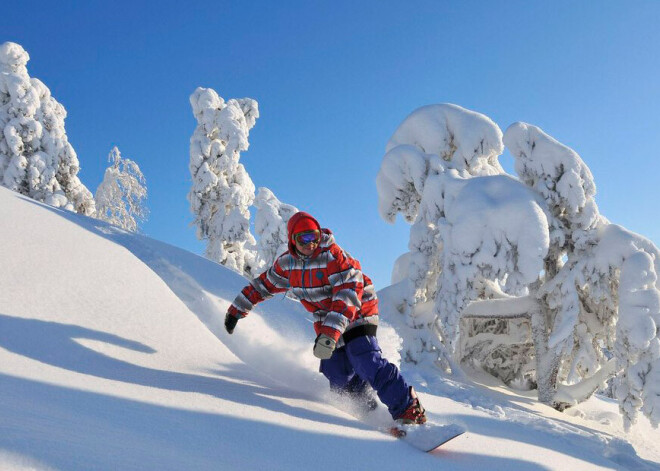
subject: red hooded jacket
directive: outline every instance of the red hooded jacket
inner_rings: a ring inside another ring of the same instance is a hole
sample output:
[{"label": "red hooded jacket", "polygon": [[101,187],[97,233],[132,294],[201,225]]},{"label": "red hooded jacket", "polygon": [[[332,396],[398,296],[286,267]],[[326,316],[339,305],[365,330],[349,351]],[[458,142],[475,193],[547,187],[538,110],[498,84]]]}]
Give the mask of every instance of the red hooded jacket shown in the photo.
[{"label": "red hooded jacket", "polygon": [[[292,216],[288,223],[289,250],[277,258],[273,265],[244,288],[231,305],[228,312],[237,317],[244,317],[256,304],[269,298],[275,294],[290,290],[301,302],[306,309],[314,315],[316,334],[324,333],[335,339],[340,347],[343,343],[342,334],[347,335],[357,327],[372,327],[367,331],[375,333],[375,327],[378,323],[377,297],[371,280],[362,273],[360,263],[343,250],[335,241],[332,232],[327,229],[321,229],[316,219],[303,211]],[[297,252],[293,238],[293,230],[303,218],[312,220],[321,232],[321,240],[315,252],[309,257],[304,257]]]}]

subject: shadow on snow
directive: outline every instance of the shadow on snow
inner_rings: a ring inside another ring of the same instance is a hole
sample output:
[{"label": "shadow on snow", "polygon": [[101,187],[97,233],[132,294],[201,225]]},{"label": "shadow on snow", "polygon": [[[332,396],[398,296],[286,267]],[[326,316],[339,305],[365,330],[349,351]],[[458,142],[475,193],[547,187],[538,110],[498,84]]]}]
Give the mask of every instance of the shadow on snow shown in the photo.
[{"label": "shadow on snow", "polygon": [[[283,397],[281,390],[270,390],[252,385],[238,384],[216,378],[149,369],[107,357],[80,345],[73,339],[82,337],[111,343],[147,353],[151,350],[148,346],[100,332],[69,325],[21,319],[0,314],[0,341],[4,348],[41,361],[82,373],[158,388],[209,394],[239,403],[247,403],[303,418],[353,427],[363,427],[359,423],[286,405],[277,400],[266,398],[263,394]],[[127,232],[101,221],[58,209],[24,198],[28,202],[52,211],[79,226],[124,247],[154,271],[189,309],[207,326],[220,326],[224,313],[219,313],[216,305],[204,293],[230,300],[247,283],[244,278],[209,260],[165,243]],[[502,420],[465,416],[465,422],[482,434],[543,446],[550,441],[567,440],[576,445],[562,451],[573,450],[575,457],[601,465],[616,463],[635,469],[657,469],[656,464],[640,459],[630,445],[619,439],[612,439],[618,445],[610,457],[602,457],[590,452],[591,459],[584,456],[584,447],[581,452],[579,442],[594,452],[594,438],[582,437],[578,434],[558,435],[535,428],[535,433],[514,433],[512,426],[502,427]],[[542,466],[524,461],[498,458],[487,455],[470,454],[464,464],[457,454],[452,454],[452,469],[469,469],[483,458],[483,469],[509,469],[532,470],[547,469]],[[314,447],[327,447],[326,437],[320,440],[308,432],[297,432],[286,429]],[[215,420],[222,424],[238,422],[242,431],[252,421],[201,414],[207,422]],[[399,468],[401,463],[384,461],[382,469]],[[258,430],[283,429],[275,425],[259,423]],[[35,331],[35,337],[28,341],[20,340],[31,330]],[[253,430],[245,430],[246,440],[254,441]],[[165,409],[170,414],[191,414],[195,413]],[[283,469],[303,469],[300,462]],[[259,446],[259,455],[251,454],[252,460],[261,455],[263,447]],[[216,441],[218,431],[213,429],[211,435]],[[267,464],[273,470],[277,460]],[[103,401],[121,401],[113,398],[104,398]],[[261,378],[254,377],[254,382],[262,383]],[[14,336],[5,334],[14,328]],[[244,374],[243,370],[228,374]],[[341,442],[341,438],[333,436],[333,440]],[[266,434],[257,441],[267,440]],[[157,407],[145,405],[146,410]],[[0,448],[4,441],[0,437]]]}]

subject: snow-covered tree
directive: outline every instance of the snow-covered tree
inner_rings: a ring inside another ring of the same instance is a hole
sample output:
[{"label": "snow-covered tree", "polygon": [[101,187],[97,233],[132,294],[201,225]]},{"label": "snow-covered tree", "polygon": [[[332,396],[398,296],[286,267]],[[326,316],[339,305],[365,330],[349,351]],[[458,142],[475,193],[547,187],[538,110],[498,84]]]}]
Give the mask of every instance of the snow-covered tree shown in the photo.
[{"label": "snow-covered tree", "polygon": [[417,330],[414,340],[404,345],[406,358],[416,363],[429,354],[433,357],[438,346],[439,325],[429,313],[429,304],[434,300],[442,264],[442,248],[439,237],[441,228],[437,223],[444,213],[445,200],[457,191],[465,180],[475,176],[502,174],[503,170],[497,159],[503,150],[502,132],[487,116],[450,104],[424,106],[410,114],[396,130],[386,147],[386,152],[377,177],[380,215],[388,222],[393,222],[399,212],[407,222],[413,223],[410,233],[406,293],[399,305],[410,327]]},{"label": "snow-covered tree", "polygon": [[[523,123],[514,123],[502,137],[514,157],[520,180],[497,174],[475,177],[452,167],[429,175],[435,157],[425,158],[414,138],[399,150],[399,159],[386,155],[379,176],[380,213],[387,221],[401,211],[409,221],[414,217],[436,227],[435,236],[425,239],[411,230],[411,240],[425,240],[429,263],[417,272],[411,262],[407,270],[397,267],[398,278],[404,272],[412,285],[425,275],[424,296],[413,312],[424,314],[429,358],[445,356],[453,370],[461,360],[476,363],[502,378],[532,379],[537,385],[540,400],[561,409],[586,399],[610,377],[627,427],[641,410],[656,426],[660,417],[660,284],[660,252],[651,242],[616,225],[600,215],[594,198],[596,190],[591,173],[578,154],[535,127]],[[469,332],[461,333],[461,319],[475,321]],[[520,347],[525,324],[530,331],[524,349]],[[433,127],[423,120],[416,125],[425,133]],[[412,344],[424,336],[419,333],[403,341]],[[424,355],[410,355],[410,347],[405,358],[419,361]],[[471,340],[458,342],[462,334],[474,335]],[[412,250],[407,259],[416,257]]]},{"label": "snow-covered tree", "polygon": [[272,265],[277,256],[288,250],[288,237],[287,224],[291,216],[299,211],[296,207],[280,202],[268,188],[261,187],[258,191],[254,205],[257,209],[255,217],[255,231],[258,237],[258,250],[260,265],[266,267]]},{"label": "snow-covered tree", "polygon": [[595,200],[595,186],[590,172],[578,155],[537,128],[523,123],[516,123],[508,129],[504,139],[516,160],[516,168],[522,179],[543,196],[551,213],[551,246],[546,262],[541,286],[535,294],[539,303],[537,328],[541,328],[537,349],[545,352],[545,364],[539,364],[539,390],[547,401],[560,406],[571,405],[587,398],[609,377],[614,376],[614,394],[619,399],[626,427],[634,421],[637,411],[641,410],[657,423],[657,409],[660,404],[657,387],[652,381],[659,356],[660,294],[658,280],[660,252],[650,241],[611,223],[599,213]]},{"label": "snow-covered tree", "polygon": [[250,215],[249,208],[254,200],[255,187],[243,165],[239,163],[240,153],[249,147],[249,133],[259,115],[257,101],[248,98],[224,100],[213,90],[199,87],[190,97],[193,112],[198,123],[190,142],[190,168],[193,184],[188,196],[197,227],[197,237],[201,240],[207,240],[206,256],[248,277],[255,276],[259,268],[254,236],[250,233],[249,221]]},{"label": "snow-covered tree", "polygon": [[[532,318],[538,360],[537,377],[540,398],[545,402],[553,402],[557,381],[561,379],[561,358],[573,348],[568,341],[561,343],[547,337],[551,331],[566,332],[558,328],[562,323],[577,319],[580,304],[578,291],[569,274],[574,263],[586,255],[597,242],[597,226],[606,222],[599,214],[594,198],[596,190],[591,173],[577,153],[555,140],[536,127],[523,123],[513,123],[505,134],[504,139],[516,162],[516,170],[523,182],[537,192],[545,201],[548,213],[550,245],[543,269],[542,284],[534,294],[540,300],[539,309]],[[594,342],[594,336],[580,330],[576,338],[586,345]],[[566,269],[559,274],[566,261]]]},{"label": "snow-covered tree", "polygon": [[95,209],[93,196],[78,178],[79,164],[76,153],[68,141],[64,125],[66,114],[64,107],[51,96],[50,91],[42,82],[29,76],[26,66],[30,56],[19,44],[6,42],[0,46],[0,126],[3,131],[0,135],[0,184],[20,193],[53,206],[60,207],[87,215],[93,214]]},{"label": "snow-covered tree", "polygon": [[111,165],[106,169],[103,180],[97,189],[95,196],[96,204],[96,210],[95,217],[132,232],[137,232],[139,223],[146,220],[148,213],[146,205],[147,191],[145,178],[136,162],[129,159],[122,158],[119,150],[115,145],[107,158]]}]

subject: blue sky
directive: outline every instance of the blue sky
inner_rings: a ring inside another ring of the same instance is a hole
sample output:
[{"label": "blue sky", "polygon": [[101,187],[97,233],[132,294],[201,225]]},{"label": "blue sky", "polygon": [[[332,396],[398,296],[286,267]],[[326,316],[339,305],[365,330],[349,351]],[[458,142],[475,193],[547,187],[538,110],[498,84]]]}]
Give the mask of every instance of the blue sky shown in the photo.
[{"label": "blue sky", "polygon": [[[453,103],[486,114],[504,130],[515,121],[533,123],[578,152],[594,174],[600,211],[611,220],[660,243],[660,229],[656,205],[660,197],[657,163],[660,132],[660,27],[660,1],[563,1],[404,1],[363,1],[140,2],[58,1],[11,2],[0,16],[0,42],[15,41],[30,53],[29,74],[43,81],[68,112],[65,129],[81,163],[80,177],[93,193],[102,179],[110,149],[116,144],[124,156],[138,162],[148,180],[150,217],[143,230],[147,235],[201,254],[204,245],[196,239],[186,195],[190,188],[189,141],[196,124],[188,99],[197,86],[214,88],[223,98],[254,97],[259,103],[261,116],[250,134],[251,148],[240,158],[257,187],[268,186],[279,199],[310,212],[335,232],[339,243],[360,260],[379,288],[388,284],[393,260],[407,249],[408,225],[400,221],[392,227],[378,217],[375,180],[387,140],[405,117],[416,108],[431,103]],[[512,157],[506,151],[500,161],[513,174]]]}]

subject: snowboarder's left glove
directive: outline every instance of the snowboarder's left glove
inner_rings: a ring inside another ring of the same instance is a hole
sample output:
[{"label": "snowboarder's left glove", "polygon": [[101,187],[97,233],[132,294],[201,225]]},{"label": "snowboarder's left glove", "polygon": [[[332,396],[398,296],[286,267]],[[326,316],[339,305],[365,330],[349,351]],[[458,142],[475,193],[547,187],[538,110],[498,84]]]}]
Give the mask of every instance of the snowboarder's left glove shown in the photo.
[{"label": "snowboarder's left glove", "polygon": [[325,334],[319,334],[316,339],[313,350],[314,355],[318,358],[322,360],[329,359],[332,355],[336,347],[336,341],[331,337]]},{"label": "snowboarder's left glove", "polygon": [[224,324],[225,328],[229,334],[232,334],[236,326],[238,321],[242,317],[240,312],[232,305],[231,304],[226,314]]},{"label": "snowboarder's left glove", "polygon": [[238,318],[229,313],[227,313],[225,317],[225,321],[224,322],[225,328],[229,334],[232,334],[237,324],[238,320]]}]

